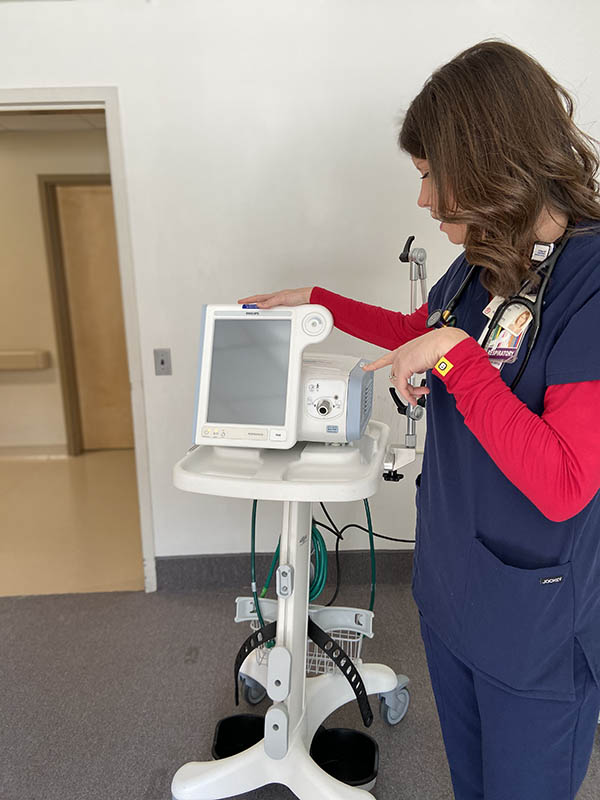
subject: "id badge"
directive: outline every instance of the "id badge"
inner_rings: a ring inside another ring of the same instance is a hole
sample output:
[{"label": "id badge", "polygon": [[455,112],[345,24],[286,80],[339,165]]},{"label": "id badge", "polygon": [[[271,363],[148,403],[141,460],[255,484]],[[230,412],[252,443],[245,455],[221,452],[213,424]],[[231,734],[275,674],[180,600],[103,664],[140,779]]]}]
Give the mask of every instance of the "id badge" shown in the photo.
[{"label": "id badge", "polygon": [[[519,349],[524,339],[528,328],[532,320],[532,314],[526,306],[515,303],[506,309],[492,331],[486,349],[491,364],[498,369],[502,368],[505,363],[514,363],[517,358]],[[499,306],[504,301],[504,297],[496,296],[483,308],[483,314],[491,320]],[[478,342],[481,346],[488,332],[489,322],[484,328]],[[531,300],[535,300],[535,295],[529,294],[523,296]]]}]

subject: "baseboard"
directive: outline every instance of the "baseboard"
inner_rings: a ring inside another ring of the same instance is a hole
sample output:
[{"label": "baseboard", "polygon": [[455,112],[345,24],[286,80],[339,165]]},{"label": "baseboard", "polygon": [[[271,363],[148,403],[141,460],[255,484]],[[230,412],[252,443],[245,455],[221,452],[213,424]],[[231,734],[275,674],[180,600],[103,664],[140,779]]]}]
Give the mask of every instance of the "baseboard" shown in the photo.
[{"label": "baseboard", "polygon": [[[157,582],[157,591],[182,592],[204,589],[233,588],[250,587],[250,554],[228,554],[160,557],[156,558]],[[412,573],[413,550],[376,550],[376,579],[378,584],[410,584]],[[369,550],[353,550],[340,553],[342,584],[369,585],[371,580]],[[256,565],[257,575],[266,579],[273,554],[256,554]],[[334,587],[336,578],[335,555],[330,552],[329,557],[327,586]]]}]

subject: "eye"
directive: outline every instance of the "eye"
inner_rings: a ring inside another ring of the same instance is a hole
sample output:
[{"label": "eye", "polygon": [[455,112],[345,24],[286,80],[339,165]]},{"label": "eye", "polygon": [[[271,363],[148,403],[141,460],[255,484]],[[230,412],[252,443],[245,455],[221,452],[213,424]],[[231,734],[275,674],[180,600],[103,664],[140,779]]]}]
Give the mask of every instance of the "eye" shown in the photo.
[{"label": "eye", "polygon": [[421,176],[420,180],[423,180],[429,177],[429,171],[427,171]]}]

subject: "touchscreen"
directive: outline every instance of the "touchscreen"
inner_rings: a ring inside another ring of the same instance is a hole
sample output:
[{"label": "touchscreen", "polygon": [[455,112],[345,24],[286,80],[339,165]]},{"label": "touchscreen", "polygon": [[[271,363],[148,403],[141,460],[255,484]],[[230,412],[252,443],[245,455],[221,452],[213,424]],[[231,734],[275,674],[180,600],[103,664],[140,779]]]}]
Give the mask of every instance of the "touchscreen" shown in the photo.
[{"label": "touchscreen", "polygon": [[291,329],[291,320],[248,319],[216,319],[214,323],[214,335],[207,418],[208,423],[279,426],[285,425],[289,356]]}]

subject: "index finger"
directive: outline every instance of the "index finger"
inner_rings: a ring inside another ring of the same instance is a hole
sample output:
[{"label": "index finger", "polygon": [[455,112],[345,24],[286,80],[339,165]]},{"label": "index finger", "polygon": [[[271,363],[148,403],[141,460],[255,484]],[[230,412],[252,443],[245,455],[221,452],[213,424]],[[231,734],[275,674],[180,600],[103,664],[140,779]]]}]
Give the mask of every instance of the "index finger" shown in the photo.
[{"label": "index finger", "polygon": [[389,365],[393,363],[394,357],[394,353],[392,352],[387,355],[382,357],[371,363],[363,366],[363,370],[368,371],[373,371]]}]

